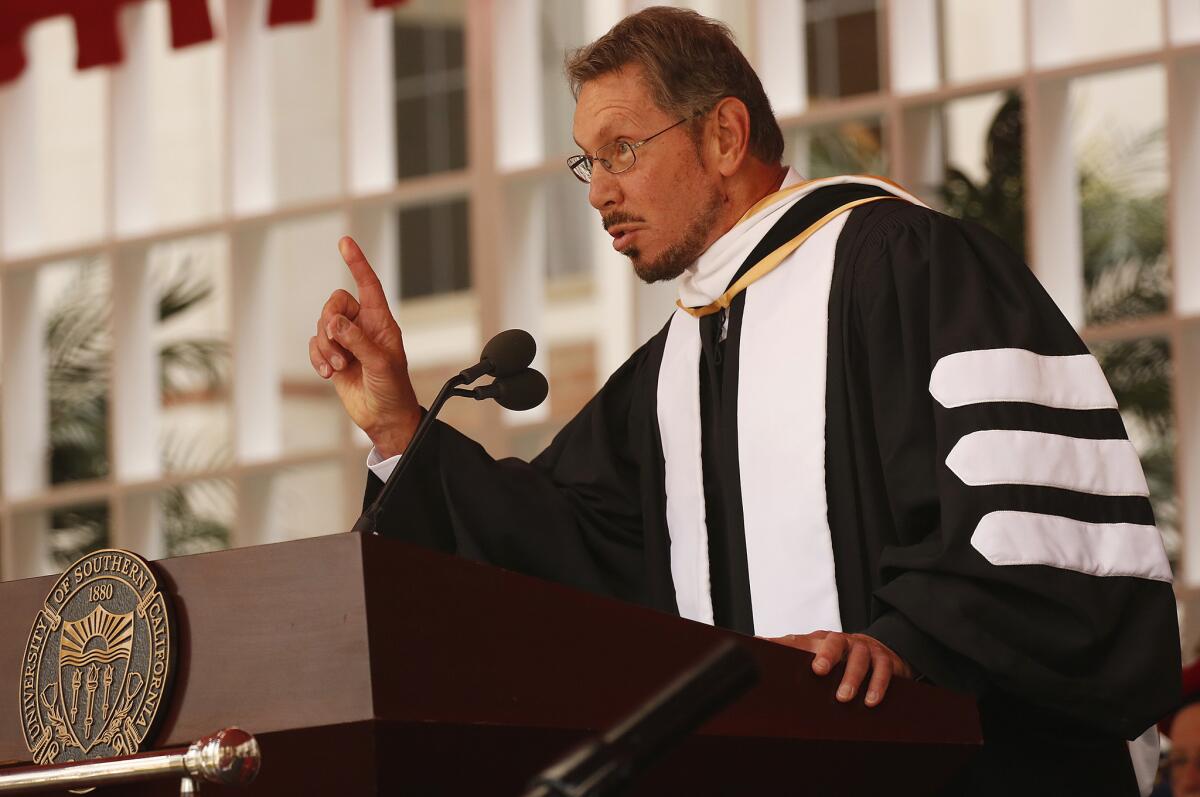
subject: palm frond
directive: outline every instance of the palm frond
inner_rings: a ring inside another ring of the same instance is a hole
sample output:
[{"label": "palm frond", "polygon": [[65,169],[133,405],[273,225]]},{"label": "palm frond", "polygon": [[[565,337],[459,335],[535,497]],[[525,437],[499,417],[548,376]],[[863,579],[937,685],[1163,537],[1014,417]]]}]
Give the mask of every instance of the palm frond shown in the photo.
[{"label": "palm frond", "polygon": [[1020,96],[1011,92],[997,111],[988,129],[985,147],[985,177],[977,184],[960,168],[948,163],[939,192],[943,210],[950,215],[977,223],[996,234],[1024,259],[1025,255],[1023,112]]},{"label": "palm frond", "polygon": [[191,273],[186,267],[186,261],[184,266],[174,272],[160,293],[158,304],[159,321],[165,321],[186,312],[208,300],[212,296],[213,286],[204,276]]},{"label": "palm frond", "polygon": [[61,510],[51,513],[51,523],[50,548],[51,558],[59,568],[65,568],[84,554],[105,547],[108,543],[108,507],[104,505],[94,505]]},{"label": "palm frond", "polygon": [[228,358],[228,345],[223,341],[212,339],[193,339],[171,342],[161,347],[159,352],[161,368],[161,385],[164,395],[198,389],[215,389],[221,386],[225,379],[224,366]]},{"label": "palm frond", "polygon": [[[96,262],[83,263],[47,313],[46,326],[50,428],[50,475],[52,483],[105,477],[108,471],[108,405],[111,382],[112,341],[109,329],[110,309],[106,271]],[[166,343],[159,351],[163,393],[168,394],[184,389],[215,388],[222,384],[229,351],[223,342],[199,337]],[[107,506],[92,506],[52,512],[50,543],[54,560],[63,567],[85,553],[107,543],[109,517]],[[198,546],[223,547],[228,544],[228,529],[218,521],[201,517],[171,493],[185,494],[182,487],[165,492],[161,509],[169,549],[180,554]],[[205,277],[191,272],[187,258],[169,270],[158,295],[157,312],[161,323],[200,307],[214,295],[211,282]],[[220,450],[199,458],[193,452],[210,448],[202,438],[186,442],[166,440],[163,447],[170,469],[177,469],[173,460],[202,467],[228,463],[228,452]]]},{"label": "palm frond", "polygon": [[178,486],[169,489],[162,494],[162,505],[168,553],[172,556],[203,552],[228,547],[229,543],[229,529],[224,523],[198,512],[193,497],[203,498],[203,503],[216,508],[218,514],[231,516],[233,507],[232,486],[228,481],[197,482],[185,488]]},{"label": "palm frond", "polygon": [[228,444],[214,440],[211,432],[199,432],[191,435],[181,435],[177,433],[165,433],[162,440],[163,461],[167,469],[174,472],[189,472],[198,473],[217,470],[228,466],[233,460],[233,452]]},{"label": "palm frond", "polygon": [[853,121],[841,124],[837,128],[815,131],[810,141],[808,175],[815,178],[849,173],[866,174],[878,174],[884,171],[883,154],[878,127],[869,123]]}]

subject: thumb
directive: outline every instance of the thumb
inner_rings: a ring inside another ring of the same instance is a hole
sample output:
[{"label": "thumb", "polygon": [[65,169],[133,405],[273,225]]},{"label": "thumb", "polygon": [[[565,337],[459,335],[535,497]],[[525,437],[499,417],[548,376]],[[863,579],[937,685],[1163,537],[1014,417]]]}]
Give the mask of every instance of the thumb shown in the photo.
[{"label": "thumb", "polygon": [[367,370],[378,371],[385,369],[387,365],[387,355],[363,331],[360,327],[341,314],[333,317],[327,325],[326,330],[328,337],[346,348]]}]

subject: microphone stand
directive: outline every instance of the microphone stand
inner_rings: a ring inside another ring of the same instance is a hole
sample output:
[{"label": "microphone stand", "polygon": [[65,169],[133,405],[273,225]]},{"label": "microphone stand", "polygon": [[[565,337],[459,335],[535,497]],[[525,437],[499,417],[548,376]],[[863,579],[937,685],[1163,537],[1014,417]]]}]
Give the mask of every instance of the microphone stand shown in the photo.
[{"label": "microphone stand", "polygon": [[506,369],[489,384],[473,389],[463,389],[463,385],[472,383],[484,375],[499,370],[485,360],[478,365],[460,372],[445,383],[420,421],[399,462],[372,503],[362,513],[352,527],[351,532],[377,534],[379,515],[413,460],[413,454],[425,439],[443,405],[452,396],[468,397],[477,400],[493,399],[507,408],[517,410],[529,409],[545,400],[548,387],[545,378],[540,372],[527,367],[516,373],[507,373],[512,369]]},{"label": "microphone stand", "polygon": [[754,659],[744,646],[727,639],[719,645],[700,662],[678,676],[675,680],[606,732],[583,744],[533,779],[522,797],[602,797],[621,793],[633,778],[674,745],[758,682],[758,670]]},{"label": "microphone stand", "polygon": [[407,469],[415,451],[427,434],[442,406],[452,395],[467,395],[479,399],[492,396],[457,389],[464,385],[471,384],[483,376],[492,374],[498,379],[527,367],[535,355],[537,343],[525,330],[510,329],[493,337],[485,346],[478,363],[459,372],[444,384],[429,409],[421,419],[398,464],[371,505],[364,510],[352,527],[351,532],[376,534],[378,516]]},{"label": "microphone stand", "polygon": [[426,436],[441,408],[449,398],[455,395],[472,395],[469,391],[456,391],[460,386],[469,383],[468,372],[465,371],[454,376],[444,384],[417,426],[399,462],[370,506],[365,509],[353,525],[351,531],[376,535],[378,516],[413,459],[412,454]]}]

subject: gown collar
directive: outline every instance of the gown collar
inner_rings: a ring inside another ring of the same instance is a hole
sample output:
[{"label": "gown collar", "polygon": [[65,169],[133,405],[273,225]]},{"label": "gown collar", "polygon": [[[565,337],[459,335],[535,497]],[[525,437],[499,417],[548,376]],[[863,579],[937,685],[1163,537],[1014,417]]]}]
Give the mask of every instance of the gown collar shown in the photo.
[{"label": "gown collar", "polygon": [[753,205],[733,227],[710,246],[679,278],[678,286],[679,300],[682,305],[692,307],[706,305],[716,300],[727,288],[730,282],[752,250],[778,220],[793,204],[817,189],[832,185],[854,183],[878,186],[914,203],[925,205],[898,185],[880,177],[857,175],[844,175],[820,179],[806,180],[793,168],[789,167],[780,188]]}]

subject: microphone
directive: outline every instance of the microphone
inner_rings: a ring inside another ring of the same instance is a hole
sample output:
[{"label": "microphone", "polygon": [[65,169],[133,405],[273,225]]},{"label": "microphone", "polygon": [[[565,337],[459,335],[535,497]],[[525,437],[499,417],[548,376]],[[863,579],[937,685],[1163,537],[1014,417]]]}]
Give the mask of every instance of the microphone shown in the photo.
[{"label": "microphone", "polygon": [[536,354],[536,343],[529,333],[520,329],[510,329],[496,335],[483,347],[479,363],[460,372],[461,384],[471,384],[486,374],[499,378],[517,375],[528,367]]},{"label": "microphone", "polygon": [[466,396],[479,400],[493,398],[504,408],[517,411],[529,410],[541,404],[548,394],[548,384],[544,375],[532,368],[525,369],[511,376],[497,378],[491,384],[470,390],[455,390],[454,395]]},{"label": "microphone", "polygon": [[599,736],[585,742],[532,780],[523,797],[594,797],[623,794],[632,779],[653,764],[656,759],[757,683],[759,675],[755,660],[745,647],[727,638],[697,664],[681,674],[627,717]]},{"label": "microphone", "polygon": [[[479,400],[492,398],[509,410],[526,410],[538,406],[548,395],[548,385],[544,375],[528,366],[536,353],[536,344],[532,336],[524,330],[511,329],[495,335],[484,347],[478,363],[456,374],[444,384],[418,425],[400,461],[370,506],[365,509],[352,527],[351,532],[377,533],[378,516],[392,494],[412,460],[412,456],[425,438],[442,406],[451,396],[466,396]],[[488,374],[497,377],[491,384],[471,390],[461,388]]]}]

